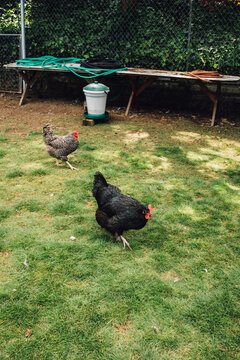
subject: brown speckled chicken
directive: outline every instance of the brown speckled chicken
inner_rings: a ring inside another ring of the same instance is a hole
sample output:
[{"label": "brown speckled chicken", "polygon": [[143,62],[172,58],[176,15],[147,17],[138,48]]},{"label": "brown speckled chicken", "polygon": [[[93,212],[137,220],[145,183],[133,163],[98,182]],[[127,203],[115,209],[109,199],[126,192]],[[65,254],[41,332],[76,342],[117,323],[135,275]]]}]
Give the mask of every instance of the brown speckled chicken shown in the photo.
[{"label": "brown speckled chicken", "polygon": [[119,188],[107,183],[106,179],[104,177],[100,172],[95,172],[92,192],[98,203],[98,208],[96,211],[96,219],[99,225],[107,230],[115,237],[116,241],[122,241],[124,249],[126,245],[131,249],[130,245],[122,235],[124,230],[135,229],[137,230],[143,228],[146,224],[148,220],[152,215],[152,209],[151,205],[145,206],[135,199],[131,197],[122,194]]},{"label": "brown speckled chicken", "polygon": [[50,156],[56,158],[56,163],[58,167],[60,165],[59,164],[58,160],[65,161],[67,164],[71,169],[72,170],[76,169],[69,163],[68,158],[67,156],[73,152],[78,148],[79,143],[78,139],[79,133],[77,130],[75,130],[67,135],[65,136],[54,135],[49,124],[47,124],[43,126],[43,138],[46,145],[47,152],[48,152]]}]

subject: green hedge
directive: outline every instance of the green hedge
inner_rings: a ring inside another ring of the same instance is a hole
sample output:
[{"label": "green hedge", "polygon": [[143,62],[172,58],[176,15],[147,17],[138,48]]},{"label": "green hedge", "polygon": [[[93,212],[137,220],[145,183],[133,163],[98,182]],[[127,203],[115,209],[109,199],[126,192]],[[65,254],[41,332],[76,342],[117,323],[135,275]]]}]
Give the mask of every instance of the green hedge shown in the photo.
[{"label": "green hedge", "polygon": [[[189,20],[190,0],[164,0],[160,1],[146,0],[101,0],[97,1],[81,0],[51,0],[53,1],[39,0],[26,3],[28,7],[26,36],[27,40],[27,57],[34,57],[49,55],[60,57],[72,57],[87,58],[95,56],[100,56],[117,59],[129,66],[176,70],[182,70],[199,68],[208,70],[217,69],[223,73],[240,74],[240,7],[230,2],[217,5],[215,11],[208,11],[201,2],[193,1],[191,33],[190,45],[188,49]],[[132,8],[127,8],[126,4],[133,4]],[[0,53],[4,57],[7,53],[7,49],[4,49],[4,54]]]}]

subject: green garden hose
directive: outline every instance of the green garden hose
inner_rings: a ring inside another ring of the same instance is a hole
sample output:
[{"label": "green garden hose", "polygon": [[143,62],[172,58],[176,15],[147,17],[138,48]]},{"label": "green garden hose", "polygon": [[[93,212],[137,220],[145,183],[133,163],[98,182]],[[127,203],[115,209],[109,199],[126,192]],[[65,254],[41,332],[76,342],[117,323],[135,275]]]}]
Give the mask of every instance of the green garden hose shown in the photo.
[{"label": "green garden hose", "polygon": [[[94,69],[92,68],[90,69],[85,67],[79,66],[67,66],[66,64],[79,62],[85,59],[73,58],[58,58],[51,56],[43,56],[36,58],[28,58],[17,60],[15,64],[29,67],[34,66],[41,66],[42,68],[59,69],[63,69],[71,71],[75,75],[81,78],[88,79],[97,77],[102,76],[110,75],[118,71],[128,69],[124,67],[117,69],[104,69],[98,68]],[[84,71],[90,75],[88,76],[82,75],[76,72],[78,70]],[[96,73],[96,71],[100,71],[100,73]]]}]

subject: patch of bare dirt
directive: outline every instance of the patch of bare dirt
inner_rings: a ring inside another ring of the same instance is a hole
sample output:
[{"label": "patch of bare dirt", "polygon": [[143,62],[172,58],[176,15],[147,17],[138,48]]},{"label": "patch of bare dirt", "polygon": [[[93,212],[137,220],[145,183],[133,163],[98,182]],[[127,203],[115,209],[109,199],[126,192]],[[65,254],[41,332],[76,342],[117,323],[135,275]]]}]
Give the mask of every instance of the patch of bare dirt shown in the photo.
[{"label": "patch of bare dirt", "polygon": [[[57,119],[59,126],[64,125],[64,128],[67,124],[67,119],[71,119],[71,125],[75,123],[78,126],[80,120],[82,125],[83,115],[83,103],[74,100],[56,99],[50,99],[28,98],[23,106],[19,106],[20,95],[14,94],[4,94],[0,94],[0,126],[8,128],[4,130],[8,133],[24,133],[31,130],[38,131],[42,131],[42,126],[46,123],[51,123],[52,120]],[[169,124],[179,118],[179,114],[170,114],[167,112],[158,111],[150,112],[143,110],[135,112],[133,109],[128,118],[131,122],[137,122],[146,121],[146,119],[153,120],[157,119],[163,123]],[[123,121],[127,119],[124,117],[125,107],[109,107],[111,121]],[[189,116],[188,119],[191,120],[193,116]],[[15,125],[17,121],[18,126]]]},{"label": "patch of bare dirt", "polygon": [[[60,134],[62,128],[64,133],[66,129],[70,130],[74,127],[79,127],[82,123],[84,116],[83,102],[78,100],[56,99],[44,99],[33,97],[27,98],[26,102],[23,106],[19,106],[20,94],[14,94],[0,93],[0,128],[4,129],[4,132],[8,134],[26,134],[30,131],[37,131],[41,132],[44,124],[49,122]],[[188,113],[179,113],[171,111],[167,109],[157,109],[151,110],[132,107],[128,117],[125,117],[126,106],[115,107],[107,105],[107,108],[110,113],[110,122],[119,121],[129,121],[132,123],[140,123],[157,122],[165,126],[172,126],[178,124],[191,124],[203,126],[210,126],[211,114],[205,116]],[[231,126],[227,119],[223,119],[222,126]],[[140,132],[137,137],[146,136],[146,134]],[[89,132],[83,129],[88,127],[82,127],[82,132]],[[135,141],[132,137],[129,141]]]},{"label": "patch of bare dirt", "polygon": [[5,257],[6,257],[10,254],[7,252],[0,252],[0,256]]},{"label": "patch of bare dirt", "polygon": [[123,333],[129,329],[130,327],[130,322],[128,318],[124,323],[120,325],[116,325],[114,326],[115,330],[119,332],[119,333]]},{"label": "patch of bare dirt", "polygon": [[84,205],[91,208],[95,206],[94,205],[92,201],[84,200]]},{"label": "patch of bare dirt", "polygon": [[[76,119],[77,122],[82,117],[83,109],[82,105],[76,102],[59,99],[50,100],[42,99],[27,99],[26,104],[20,107],[19,105],[20,95],[0,94],[0,106],[1,110],[0,115],[0,126],[7,127],[7,133],[24,133],[31,130],[38,131],[42,131],[42,126],[46,123],[51,122],[55,118],[62,118],[62,120],[66,117]],[[20,123],[16,127],[16,121]]]}]

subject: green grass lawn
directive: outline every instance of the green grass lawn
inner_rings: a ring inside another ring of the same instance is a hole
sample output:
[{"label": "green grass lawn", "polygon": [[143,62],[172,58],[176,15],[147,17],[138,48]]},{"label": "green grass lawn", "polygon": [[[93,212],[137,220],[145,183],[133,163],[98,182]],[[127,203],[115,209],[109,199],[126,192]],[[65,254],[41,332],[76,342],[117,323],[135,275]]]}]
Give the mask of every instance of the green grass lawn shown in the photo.
[{"label": "green grass lawn", "polygon": [[[2,122],[0,138],[0,268],[1,282],[0,359],[25,360],[39,359],[50,360],[60,359],[153,360],[181,360],[239,359],[239,259],[239,226],[240,152],[239,129],[228,125],[213,128],[184,119],[167,121],[151,114],[127,120],[120,116],[114,117],[110,123],[84,128],[80,121],[67,115],[51,117],[55,132],[62,135],[76,128],[81,132],[79,150],[68,159],[79,170],[71,171],[64,163],[58,169],[45,150],[40,129],[47,116],[39,113],[39,129],[32,128],[9,117]],[[132,196],[147,205],[152,203],[153,215],[143,230],[123,233],[133,250],[125,249],[97,224],[95,218],[96,203],[91,193],[93,176],[97,170],[101,171],[109,182],[119,187],[124,194]]]}]

